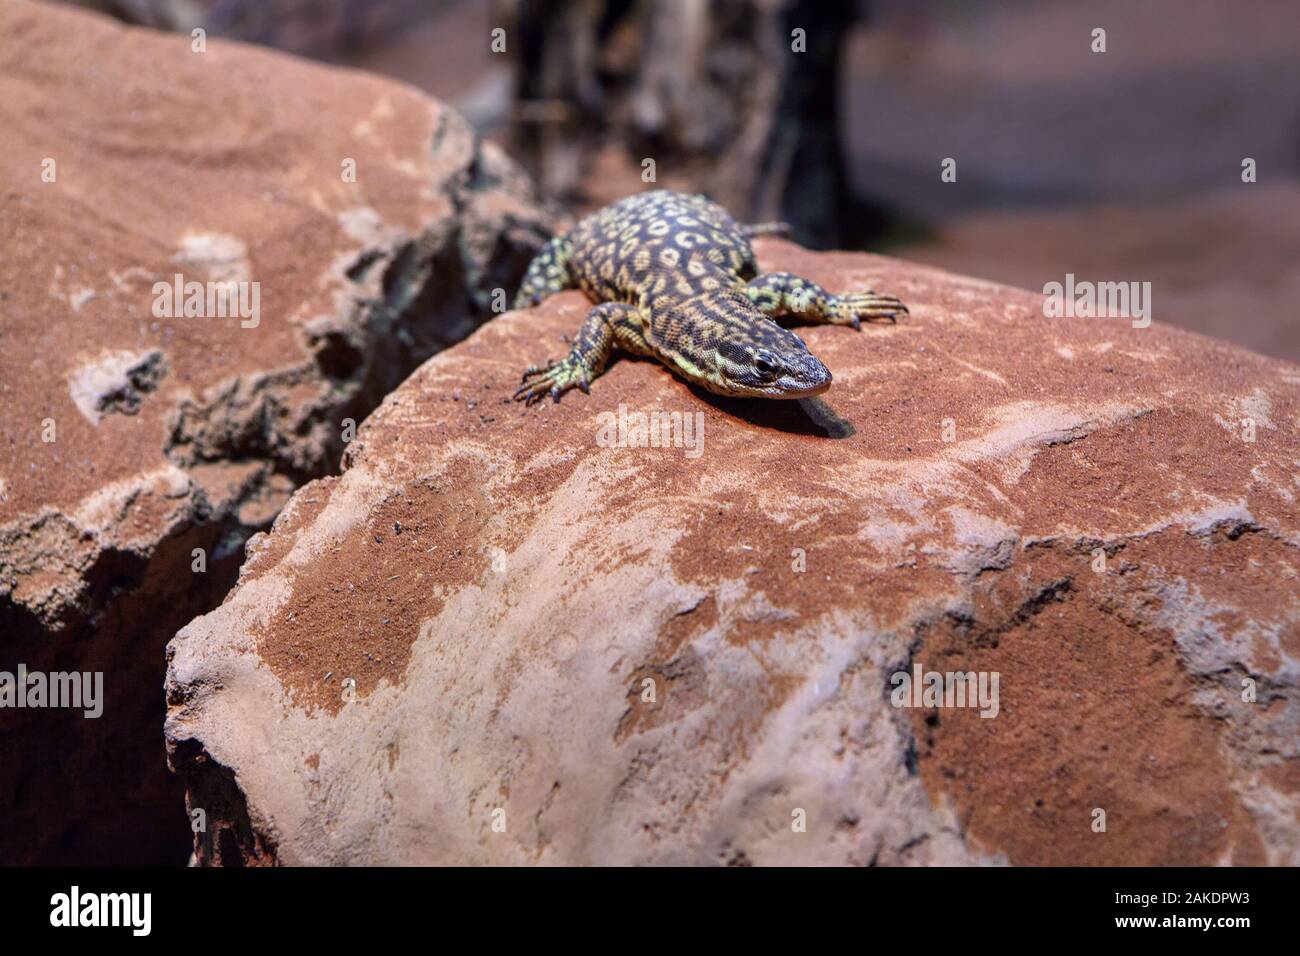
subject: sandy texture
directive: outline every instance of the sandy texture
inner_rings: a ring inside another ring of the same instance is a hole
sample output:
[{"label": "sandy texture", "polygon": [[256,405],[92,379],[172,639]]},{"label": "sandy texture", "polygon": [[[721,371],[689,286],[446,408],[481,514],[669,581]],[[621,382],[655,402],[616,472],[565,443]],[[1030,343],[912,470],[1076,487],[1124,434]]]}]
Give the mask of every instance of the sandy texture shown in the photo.
[{"label": "sandy texture", "polygon": [[[0,8],[0,184],[0,669],[103,669],[108,702],[98,722],[49,711],[0,714],[17,742],[0,767],[0,862],[163,861],[188,844],[178,793],[168,790],[160,734],[163,645],[181,624],[217,603],[233,581],[245,538],[268,525],[295,485],[337,470],[348,419],[358,422],[416,365],[490,316],[492,289],[513,286],[545,231],[520,173],[445,107],[404,86],[216,40],[195,53],[188,36],[154,34],[57,6],[7,0]],[[154,285],[180,275],[193,282],[257,285],[259,313],[234,317],[159,315]],[[206,552],[207,571],[192,573],[194,548]]]},{"label": "sandy texture", "polygon": [[[383,403],[346,451],[346,472],[300,489],[269,534],[253,538],[238,587],[219,609],[189,624],[169,646],[167,734],[173,763],[211,826],[195,843],[200,863],[434,863],[1299,863],[1300,573],[1300,368],[1165,326],[1135,329],[1124,319],[1044,319],[1039,296],[875,256],[809,253],[773,240],[759,247],[763,266],[799,272],[837,291],[869,286],[904,297],[913,313],[899,325],[801,331],[836,379],[822,399],[795,403],[722,400],[690,387],[653,362],[621,359],[584,394],[528,411],[508,400],[524,365],[562,353],[588,308],[576,292],[495,321],[427,363]],[[1000,673],[1000,712],[891,706],[891,674],[912,669]],[[703,449],[604,446],[601,415],[620,409],[703,414]]]}]

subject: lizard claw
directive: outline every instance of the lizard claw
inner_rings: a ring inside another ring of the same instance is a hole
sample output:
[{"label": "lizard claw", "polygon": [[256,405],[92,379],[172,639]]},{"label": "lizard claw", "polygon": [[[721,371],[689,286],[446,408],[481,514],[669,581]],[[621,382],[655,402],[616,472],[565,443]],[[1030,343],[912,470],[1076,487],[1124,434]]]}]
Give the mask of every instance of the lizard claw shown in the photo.
[{"label": "lizard claw", "polygon": [[521,384],[527,382],[529,378],[537,375],[541,375],[553,369],[558,363],[553,359],[548,359],[545,366],[532,365],[525,370],[521,378]]},{"label": "lizard claw", "polygon": [[570,388],[577,387],[588,393],[590,389],[590,381],[585,368],[579,359],[571,356],[562,362],[549,361],[545,367],[531,366],[524,374],[521,386],[513,395],[515,401],[524,401],[526,406],[531,406],[548,396],[558,403],[560,396]]}]

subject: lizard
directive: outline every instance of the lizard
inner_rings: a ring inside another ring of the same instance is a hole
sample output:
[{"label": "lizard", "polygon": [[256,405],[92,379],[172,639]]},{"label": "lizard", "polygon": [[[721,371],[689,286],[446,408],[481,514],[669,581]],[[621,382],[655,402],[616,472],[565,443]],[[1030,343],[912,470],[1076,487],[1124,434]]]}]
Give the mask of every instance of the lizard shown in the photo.
[{"label": "lizard", "polygon": [[615,349],[656,359],[686,380],[721,396],[796,399],[824,393],[831,385],[831,373],[796,334],[774,320],[788,314],[809,322],[861,327],[861,319],[894,321],[908,310],[898,298],[866,290],[836,296],[815,283],[785,272],[759,273],[749,239],[786,230],[784,224],[739,225],[723,207],[702,196],[657,189],[627,197],[587,216],[566,233],[552,238],[530,262],[514,302],[515,309],[529,308],[562,289],[581,289],[594,303],[566,358],[526,369],[514,398],[530,406],[549,395],[558,403],[560,395],[575,387],[589,394],[592,381],[603,372]]}]

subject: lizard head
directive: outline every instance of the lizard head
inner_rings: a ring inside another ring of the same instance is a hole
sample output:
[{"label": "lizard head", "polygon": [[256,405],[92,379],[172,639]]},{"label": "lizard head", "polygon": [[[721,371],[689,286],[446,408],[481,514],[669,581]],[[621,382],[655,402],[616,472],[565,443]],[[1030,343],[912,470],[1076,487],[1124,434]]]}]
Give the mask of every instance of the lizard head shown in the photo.
[{"label": "lizard head", "polygon": [[684,376],[717,394],[736,397],[753,397],[775,399],[798,399],[820,394],[830,388],[832,377],[826,366],[811,353],[800,337],[765,316],[743,295],[723,294],[706,303],[696,299],[679,328],[690,329],[683,347],[667,351]]},{"label": "lizard head", "polygon": [[826,366],[810,352],[798,336],[768,319],[758,320],[771,326],[763,335],[740,341],[723,341],[716,363],[716,379],[723,387],[715,390],[725,395],[777,399],[798,399],[820,394],[831,388],[832,376]]}]

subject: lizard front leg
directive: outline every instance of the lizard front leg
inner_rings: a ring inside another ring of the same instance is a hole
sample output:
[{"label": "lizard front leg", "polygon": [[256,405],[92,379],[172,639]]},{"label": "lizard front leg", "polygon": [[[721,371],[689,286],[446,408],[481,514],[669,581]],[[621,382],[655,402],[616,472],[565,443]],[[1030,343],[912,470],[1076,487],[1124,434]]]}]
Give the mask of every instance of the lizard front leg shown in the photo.
[{"label": "lizard front leg", "polygon": [[625,303],[609,302],[593,307],[581,329],[568,356],[559,362],[549,361],[545,367],[533,366],[524,372],[521,386],[514,395],[515,400],[522,400],[531,405],[549,395],[557,401],[560,395],[576,386],[589,393],[591,382],[602,373],[616,345],[633,353],[650,354],[643,332],[643,315],[639,307]]},{"label": "lizard front leg", "polygon": [[745,293],[769,319],[791,314],[812,322],[845,325],[860,328],[861,320],[885,320],[896,323],[898,314],[908,312],[907,307],[896,297],[877,294],[869,290],[841,295],[833,295],[817,284],[787,272],[762,273],[747,284]]}]

